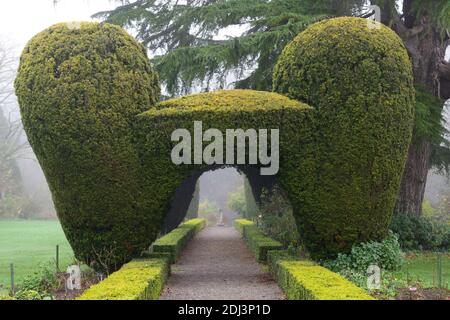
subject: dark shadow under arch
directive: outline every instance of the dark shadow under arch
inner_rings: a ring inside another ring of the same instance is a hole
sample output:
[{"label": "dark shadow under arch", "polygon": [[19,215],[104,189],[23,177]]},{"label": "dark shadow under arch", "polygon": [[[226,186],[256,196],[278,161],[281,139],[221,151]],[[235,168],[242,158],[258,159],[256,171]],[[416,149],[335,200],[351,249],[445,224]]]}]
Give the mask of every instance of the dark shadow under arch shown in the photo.
[{"label": "dark shadow under arch", "polygon": [[184,219],[188,210],[195,193],[197,182],[201,175],[206,172],[230,167],[234,168],[248,179],[253,195],[257,203],[259,203],[261,199],[261,194],[263,189],[271,190],[276,182],[276,176],[266,176],[260,175],[260,167],[247,165],[212,165],[204,167],[200,170],[195,171],[184,180],[176,190],[172,198],[169,211],[165,217],[162,228],[161,229],[163,234],[167,233],[176,228]]}]

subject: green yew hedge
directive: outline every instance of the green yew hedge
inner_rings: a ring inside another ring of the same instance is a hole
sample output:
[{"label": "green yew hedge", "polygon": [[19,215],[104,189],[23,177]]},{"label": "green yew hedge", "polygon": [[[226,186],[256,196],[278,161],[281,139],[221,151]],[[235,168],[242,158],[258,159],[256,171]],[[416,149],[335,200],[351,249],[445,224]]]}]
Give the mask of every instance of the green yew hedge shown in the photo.
[{"label": "green yew hedge", "polygon": [[379,240],[386,236],[393,211],[411,137],[414,117],[415,94],[410,61],[401,39],[390,29],[382,25],[377,29],[368,29],[367,20],[347,17],[327,20],[315,24],[297,36],[284,50],[275,68],[273,86],[275,91],[305,102],[314,107],[313,131],[314,153],[302,152],[294,164],[300,168],[309,168],[307,173],[300,169],[287,179],[281,175],[282,185],[290,195],[299,231],[313,257],[322,258],[334,253],[350,250],[352,243]]},{"label": "green yew hedge", "polygon": [[255,257],[258,262],[267,262],[267,255],[269,251],[274,250],[279,250],[283,248],[281,243],[263,234],[261,230],[252,222],[248,220],[242,219],[238,219],[234,221],[234,226],[242,235],[246,242],[248,247],[254,253]]},{"label": "green yew hedge", "polygon": [[74,29],[65,24],[55,25],[35,36],[27,45],[22,54],[15,86],[21,109],[22,120],[29,140],[46,176],[58,215],[67,237],[78,259],[99,268],[105,264],[113,271],[141,252],[159,232],[159,217],[148,210],[146,193],[140,185],[139,159],[134,147],[132,133],[130,129],[136,116],[156,103],[160,94],[157,76],[153,71],[144,48],[121,28],[108,24],[82,23],[79,29]]},{"label": "green yew hedge", "polygon": [[[405,161],[412,130],[414,97],[411,66],[401,41],[389,28],[369,29],[365,20],[354,18],[338,18],[324,21],[314,25],[299,35],[283,52],[274,72],[274,93],[248,90],[227,90],[186,96],[158,103],[160,93],[157,76],[152,69],[144,48],[120,28],[108,24],[82,23],[78,29],[60,23],[35,36],[24,49],[15,86],[27,135],[47,178],[61,223],[78,259],[101,269],[115,270],[138,255],[156,239],[177,187],[190,175],[210,169],[207,165],[173,165],[170,156],[175,143],[171,141],[171,132],[184,127],[192,133],[194,121],[203,121],[203,129],[280,129],[280,168],[277,179],[288,194],[293,206],[297,225],[307,247],[315,258],[329,257],[350,249],[353,243],[382,238],[386,234]],[[246,166],[237,166],[245,174]]]},{"label": "green yew hedge", "polygon": [[162,254],[166,253],[170,258],[171,263],[175,262],[188,242],[188,241],[192,239],[194,235],[201,231],[205,227],[206,223],[205,219],[196,218],[188,221],[182,224],[178,227],[162,237],[155,241],[152,245],[153,253],[158,254]]}]

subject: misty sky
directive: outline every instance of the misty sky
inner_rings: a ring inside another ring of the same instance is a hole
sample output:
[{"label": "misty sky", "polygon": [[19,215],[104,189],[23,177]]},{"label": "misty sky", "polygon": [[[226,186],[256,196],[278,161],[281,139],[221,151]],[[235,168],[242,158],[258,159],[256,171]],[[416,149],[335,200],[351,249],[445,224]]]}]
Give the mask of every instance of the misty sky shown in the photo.
[{"label": "misty sky", "polygon": [[76,21],[84,21],[93,20],[89,17],[96,12],[115,8],[119,4],[112,0],[60,0],[55,7],[53,0],[20,0],[6,1],[2,0],[0,4],[0,39],[6,39],[13,47],[19,53],[28,41],[37,33],[54,24],[59,22]]},{"label": "misty sky", "polygon": [[[0,8],[0,39],[6,39],[19,53],[30,38],[37,33],[54,24],[59,22],[74,21],[82,21],[93,20],[89,17],[96,12],[115,8],[119,3],[113,0],[60,0],[55,7],[53,0],[14,0],[12,1],[1,1]],[[237,35],[236,28],[227,30],[230,35]],[[450,59],[450,48],[447,52],[447,59]]]}]

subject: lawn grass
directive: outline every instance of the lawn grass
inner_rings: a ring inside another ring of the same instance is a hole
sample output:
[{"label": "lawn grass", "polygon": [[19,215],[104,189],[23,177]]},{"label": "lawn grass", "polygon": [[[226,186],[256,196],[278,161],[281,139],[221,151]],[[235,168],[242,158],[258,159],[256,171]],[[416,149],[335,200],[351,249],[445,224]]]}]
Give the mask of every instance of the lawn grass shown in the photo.
[{"label": "lawn grass", "polygon": [[32,220],[0,220],[0,283],[3,287],[0,292],[7,290],[10,286],[10,264],[14,262],[15,272],[15,282],[19,284],[24,277],[30,274],[33,274],[40,264],[51,263],[55,264],[56,249],[56,245],[59,245],[60,259],[60,269],[65,270],[67,266],[73,262],[73,252],[63,232],[59,221],[55,220],[46,221]]},{"label": "lawn grass", "polygon": [[[410,253],[406,255],[406,262],[400,272],[396,273],[396,276],[403,281],[408,281],[411,285],[420,284],[422,287],[427,288],[436,287],[437,283],[436,271],[437,269],[437,253]],[[448,253],[442,255],[442,261],[443,283],[449,285],[450,289],[450,254]]]}]

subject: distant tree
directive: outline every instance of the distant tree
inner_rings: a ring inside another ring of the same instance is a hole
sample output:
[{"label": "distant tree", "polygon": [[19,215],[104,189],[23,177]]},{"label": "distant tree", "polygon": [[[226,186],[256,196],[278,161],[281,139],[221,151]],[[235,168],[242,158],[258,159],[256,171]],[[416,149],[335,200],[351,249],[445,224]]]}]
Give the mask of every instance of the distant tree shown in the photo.
[{"label": "distant tree", "polygon": [[16,163],[17,157],[22,153],[23,146],[20,142],[21,127],[14,122],[10,122],[3,114],[0,109],[0,201],[7,192],[16,193],[20,190],[20,180],[21,182],[20,171]]},{"label": "distant tree", "polygon": [[[137,38],[151,50],[158,54],[153,61],[170,96],[190,92],[193,86],[197,85],[207,92],[215,82],[220,88],[227,84],[227,76],[232,75],[237,79],[235,86],[239,88],[247,88],[270,90],[272,82],[272,69],[281,51],[292,38],[312,23],[333,15],[350,11],[352,1],[327,0],[323,1],[307,0],[193,0],[179,1],[140,0],[136,1],[120,1],[124,4],[112,11],[96,13],[95,17],[102,18],[110,22],[135,30]],[[240,28],[244,31],[240,36],[217,39],[216,35],[230,27]],[[355,1],[361,4],[365,1]]]},{"label": "distant tree", "polygon": [[243,217],[247,217],[246,208],[247,210],[246,203],[244,187],[244,186],[243,182],[242,184],[238,186],[235,190],[235,191],[228,193],[227,207],[234,212],[235,212]]},{"label": "distant tree", "polygon": [[[344,15],[369,17],[373,14],[366,5],[373,4],[381,7],[381,21],[396,31],[403,41],[411,57],[416,84],[420,89],[415,135],[409,150],[408,158],[395,211],[420,216],[427,178],[427,171],[434,165],[441,168],[448,168],[450,153],[448,146],[443,143],[440,123],[443,101],[450,98],[450,64],[444,60],[445,50],[449,44],[450,10],[450,0],[421,0],[375,0],[371,1],[349,0],[270,0],[191,0],[181,1],[140,0],[136,1],[121,1],[121,5],[114,10],[98,13],[95,17],[133,29],[138,37],[149,49],[158,54],[153,61],[170,96],[189,92],[196,86],[207,92],[215,83],[220,87],[225,87],[229,75],[235,75],[235,87],[271,90],[272,70],[283,47],[311,23],[329,17]],[[241,35],[224,39],[216,37],[222,32],[235,25],[244,30]]]},{"label": "distant tree", "polygon": [[[22,181],[20,171],[17,162],[18,159],[25,156],[28,150],[28,144],[23,138],[23,131],[19,120],[13,120],[11,112],[8,107],[14,95],[12,84],[15,74],[16,59],[10,53],[11,51],[4,45],[0,44],[0,201],[8,201],[8,207],[14,207],[11,203],[17,202],[10,199],[15,198],[22,193]],[[9,199],[5,200],[8,195]]]}]

